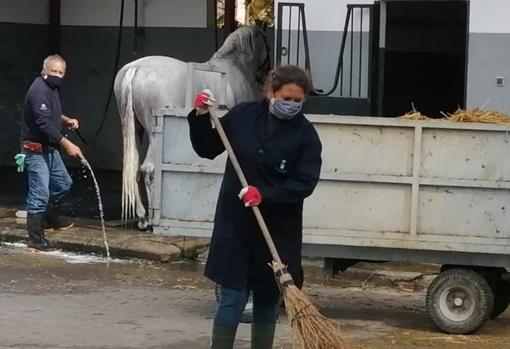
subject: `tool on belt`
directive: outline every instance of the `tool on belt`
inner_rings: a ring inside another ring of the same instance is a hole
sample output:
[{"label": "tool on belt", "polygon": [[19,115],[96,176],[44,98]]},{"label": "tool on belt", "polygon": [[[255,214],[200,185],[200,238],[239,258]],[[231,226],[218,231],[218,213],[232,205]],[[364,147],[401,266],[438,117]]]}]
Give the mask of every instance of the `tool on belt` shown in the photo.
[{"label": "tool on belt", "polygon": [[[46,145],[36,142],[26,141],[22,143],[25,151],[35,153],[45,153],[52,152],[57,149],[55,146]],[[25,166],[25,161],[26,155],[23,153],[19,153],[14,156],[14,158],[17,168],[17,172],[21,173],[24,172]]]},{"label": "tool on belt", "polygon": [[23,144],[23,148],[28,151],[35,153],[42,153],[43,151],[43,147],[41,143],[31,142],[24,142]]},{"label": "tool on belt", "polygon": [[52,152],[57,149],[56,146],[42,144],[37,142],[28,141],[24,141],[26,142],[23,142],[23,148],[27,151],[35,153],[47,153]]}]

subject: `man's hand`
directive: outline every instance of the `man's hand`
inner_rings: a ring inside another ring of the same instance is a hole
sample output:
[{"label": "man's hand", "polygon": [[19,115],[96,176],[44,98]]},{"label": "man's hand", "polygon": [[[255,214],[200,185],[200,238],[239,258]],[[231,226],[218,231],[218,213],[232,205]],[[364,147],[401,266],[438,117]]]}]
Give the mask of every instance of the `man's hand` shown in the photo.
[{"label": "man's hand", "polygon": [[208,107],[213,106],[215,101],[214,95],[213,94],[209,89],[205,89],[196,95],[194,101],[194,107],[196,108],[197,112],[198,115],[205,114],[208,112]]},{"label": "man's hand", "polygon": [[256,206],[260,204],[262,200],[261,194],[257,188],[253,186],[247,186],[242,189],[238,195],[238,196],[244,203],[246,208],[247,207],[252,206]]},{"label": "man's hand", "polygon": [[77,119],[71,118],[68,117],[63,115],[62,118],[63,123],[68,127],[72,129],[78,129],[79,127],[79,122]]},{"label": "man's hand", "polygon": [[82,153],[80,148],[66,138],[64,136],[59,143],[69,156],[80,159],[84,159],[84,157]]}]

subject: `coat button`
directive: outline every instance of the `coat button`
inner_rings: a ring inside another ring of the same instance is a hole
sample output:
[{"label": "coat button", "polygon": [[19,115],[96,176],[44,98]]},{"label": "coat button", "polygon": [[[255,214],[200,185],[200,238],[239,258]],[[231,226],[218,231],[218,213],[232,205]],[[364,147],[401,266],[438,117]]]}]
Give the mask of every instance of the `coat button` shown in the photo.
[{"label": "coat button", "polygon": [[261,154],[265,153],[264,152],[264,150],[265,149],[262,148],[258,149],[258,153]]}]

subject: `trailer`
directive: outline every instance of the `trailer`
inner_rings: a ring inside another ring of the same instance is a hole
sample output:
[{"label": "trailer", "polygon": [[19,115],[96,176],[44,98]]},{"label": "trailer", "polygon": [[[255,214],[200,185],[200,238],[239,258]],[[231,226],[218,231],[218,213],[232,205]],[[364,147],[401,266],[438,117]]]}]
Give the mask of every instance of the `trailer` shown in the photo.
[{"label": "trailer", "polygon": [[[510,303],[510,284],[507,271],[510,265],[510,126],[473,123],[457,123],[446,121],[418,121],[398,119],[328,115],[308,115],[319,133],[323,146],[323,165],[319,183],[313,195],[305,201],[304,216],[303,255],[335,259],[341,262],[353,260],[430,262],[441,264],[441,272],[429,287],[426,298],[427,310],[432,320],[441,330],[451,333],[470,333],[481,327],[485,321],[504,312]],[[156,164],[154,202],[152,210],[155,234],[209,237],[212,230],[215,207],[226,159],[226,153],[212,161],[199,158],[191,147],[186,116],[190,109],[161,109],[156,114],[152,131],[161,155]]]}]

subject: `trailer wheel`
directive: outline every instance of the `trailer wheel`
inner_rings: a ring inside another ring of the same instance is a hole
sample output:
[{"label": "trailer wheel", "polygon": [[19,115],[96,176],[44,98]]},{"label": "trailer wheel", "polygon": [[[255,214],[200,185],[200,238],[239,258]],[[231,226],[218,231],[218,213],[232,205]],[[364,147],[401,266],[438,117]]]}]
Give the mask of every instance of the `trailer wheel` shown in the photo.
[{"label": "trailer wheel", "polygon": [[510,304],[510,281],[506,280],[502,280],[499,275],[499,277],[494,277],[489,280],[490,285],[492,289],[494,296],[494,304],[493,309],[489,318],[493,319],[497,317],[506,311],[506,310]]},{"label": "trailer wheel", "polygon": [[470,333],[480,328],[489,317],[493,310],[494,298],[493,293],[486,279],[481,275],[472,270],[464,269],[449,269],[440,273],[430,285],[427,292],[426,301],[426,305],[427,311],[433,322],[444,332],[455,334],[465,334]]}]

